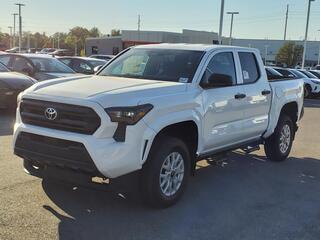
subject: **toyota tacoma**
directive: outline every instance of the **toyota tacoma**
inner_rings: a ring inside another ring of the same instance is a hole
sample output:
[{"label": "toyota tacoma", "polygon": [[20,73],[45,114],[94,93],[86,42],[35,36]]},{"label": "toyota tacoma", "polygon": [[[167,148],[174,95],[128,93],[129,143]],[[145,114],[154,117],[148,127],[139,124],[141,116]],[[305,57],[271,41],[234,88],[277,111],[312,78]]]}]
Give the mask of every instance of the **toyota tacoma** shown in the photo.
[{"label": "toyota tacoma", "polygon": [[159,44],[129,48],[114,58],[94,76],[76,76],[37,83],[18,96],[17,116],[14,131],[14,152],[23,159],[25,169],[29,174],[42,178],[64,176],[64,181],[72,181],[75,174],[91,179],[97,177],[111,180],[132,173],[139,173],[142,193],[147,202],[156,207],[167,207],[177,202],[186,188],[189,178],[193,174],[197,161],[240,148],[249,152],[264,144],[266,156],[272,161],[284,161],[289,155],[303,111],[303,98],[304,84],[302,80],[273,79],[269,83],[258,49],[208,45],[168,44]]}]

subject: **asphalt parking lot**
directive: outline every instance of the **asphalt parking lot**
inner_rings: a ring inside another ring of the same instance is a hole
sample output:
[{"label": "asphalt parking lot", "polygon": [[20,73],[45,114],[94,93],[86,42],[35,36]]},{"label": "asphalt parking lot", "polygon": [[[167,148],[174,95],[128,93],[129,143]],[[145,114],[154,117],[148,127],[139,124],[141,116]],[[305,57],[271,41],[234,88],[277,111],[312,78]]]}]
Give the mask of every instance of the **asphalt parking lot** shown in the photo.
[{"label": "asphalt parking lot", "polygon": [[11,146],[14,115],[0,112],[0,240],[15,239],[170,239],[250,239],[254,240],[261,239],[300,239],[320,239],[320,149],[318,145],[320,141],[319,121],[320,117],[320,100],[307,100],[305,112],[289,161],[282,163],[274,163],[266,161],[262,150],[249,155],[238,152],[232,153],[226,163],[221,165],[211,165],[198,169],[195,176],[191,180],[184,198],[174,207],[162,210],[147,209],[135,196],[120,197],[115,191],[103,191],[49,181],[44,181],[27,175],[22,171],[22,160],[13,155]]}]

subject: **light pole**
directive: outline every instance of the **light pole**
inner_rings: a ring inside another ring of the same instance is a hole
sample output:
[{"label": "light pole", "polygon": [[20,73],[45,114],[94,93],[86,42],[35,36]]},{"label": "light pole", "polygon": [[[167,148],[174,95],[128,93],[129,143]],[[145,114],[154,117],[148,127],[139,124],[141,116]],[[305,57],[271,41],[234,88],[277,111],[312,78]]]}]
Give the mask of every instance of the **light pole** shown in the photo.
[{"label": "light pole", "polygon": [[[319,47],[318,58],[318,64],[316,65],[320,65],[320,45],[319,43]],[[319,29],[318,31],[320,31]]]},{"label": "light pole", "polygon": [[303,54],[302,63],[302,69],[304,69],[305,65],[306,56],[306,52],[308,36],[309,23],[310,15],[311,2],[316,1],[314,0],[308,0],[308,5],[307,16],[307,20],[305,33],[304,44]]},{"label": "light pole", "polygon": [[25,6],[25,4],[19,3],[14,4],[17,5],[19,8],[19,52],[21,52],[22,34],[22,23],[21,8],[23,6]]},{"label": "light pole", "polygon": [[14,16],[13,31],[13,47],[16,47],[16,16],[19,14],[17,13],[13,13],[12,15]]},{"label": "light pole", "polygon": [[285,21],[284,36],[284,41],[286,41],[287,31],[288,20],[289,10],[289,4],[287,4],[286,17]]},{"label": "light pole", "polygon": [[268,51],[269,45],[265,45],[265,67],[267,64]]},{"label": "light pole", "polygon": [[12,33],[13,27],[12,26],[8,26],[8,27],[10,30],[10,48],[12,48]]},{"label": "light pole", "polygon": [[222,37],[223,25],[224,9],[224,2],[226,1],[222,0],[221,0],[221,4],[220,15],[220,23],[219,30],[219,34],[218,38],[219,44],[222,44]]},{"label": "light pole", "polygon": [[227,12],[227,14],[231,15],[231,19],[230,32],[229,41],[229,45],[232,45],[232,35],[233,25],[234,15],[238,15],[240,13],[238,12]]}]

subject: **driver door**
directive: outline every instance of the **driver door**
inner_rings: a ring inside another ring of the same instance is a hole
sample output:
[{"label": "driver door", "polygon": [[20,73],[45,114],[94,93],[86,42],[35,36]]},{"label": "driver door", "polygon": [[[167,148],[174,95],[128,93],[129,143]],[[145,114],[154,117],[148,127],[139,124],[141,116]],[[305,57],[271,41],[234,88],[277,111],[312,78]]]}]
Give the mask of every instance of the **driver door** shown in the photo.
[{"label": "driver door", "polygon": [[201,81],[201,86],[205,86],[212,75],[221,76],[225,79],[230,79],[230,85],[220,86],[218,84],[206,85],[209,86],[202,91],[204,111],[203,126],[204,146],[203,153],[213,151],[237,144],[237,143],[241,142],[241,137],[244,115],[244,108],[245,104],[244,100],[245,96],[243,87],[239,84],[239,67],[237,64],[235,52],[223,50],[225,51],[215,52],[213,56],[208,61],[207,66]]}]

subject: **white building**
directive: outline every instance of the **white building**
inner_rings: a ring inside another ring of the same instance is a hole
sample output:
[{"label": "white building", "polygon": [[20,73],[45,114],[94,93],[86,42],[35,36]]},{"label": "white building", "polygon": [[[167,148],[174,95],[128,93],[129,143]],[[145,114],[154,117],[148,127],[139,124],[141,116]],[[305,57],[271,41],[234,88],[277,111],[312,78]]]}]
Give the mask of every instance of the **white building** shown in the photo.
[{"label": "white building", "polygon": [[[115,37],[106,36],[99,38],[90,38],[86,39],[86,55],[97,54],[116,54],[128,47],[135,45],[158,43],[189,43],[212,44],[218,44],[218,34],[214,32],[188,30],[184,29],[182,33],[159,31],[149,31],[123,30],[121,32],[121,36]],[[236,46],[250,47],[259,49],[263,58],[267,57],[267,61],[273,62],[279,49],[283,46],[284,42],[283,40],[253,39],[233,39],[232,44]],[[306,65],[313,65],[317,63],[320,49],[320,41],[309,41],[307,46],[306,61]],[[223,38],[223,44],[228,44],[229,42],[228,38]],[[303,42],[298,40],[292,40],[297,44],[303,45]]]}]

